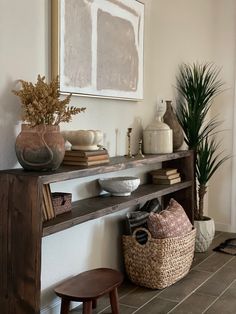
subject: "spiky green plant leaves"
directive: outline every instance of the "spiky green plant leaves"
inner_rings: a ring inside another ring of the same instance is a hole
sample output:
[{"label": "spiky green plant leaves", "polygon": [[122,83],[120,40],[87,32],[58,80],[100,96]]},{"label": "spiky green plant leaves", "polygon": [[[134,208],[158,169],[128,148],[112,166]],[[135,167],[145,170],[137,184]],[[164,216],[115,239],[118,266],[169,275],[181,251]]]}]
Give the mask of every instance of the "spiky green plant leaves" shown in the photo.
[{"label": "spiky green plant leaves", "polygon": [[[177,117],[185,135],[185,141],[189,148],[190,149],[194,150],[194,159],[195,157],[194,172],[195,177],[194,186],[194,211],[195,219],[203,220],[203,202],[207,189],[207,183],[215,172],[228,157],[220,158],[217,154],[218,146],[214,138],[208,139],[215,132],[220,123],[215,117],[211,118],[208,115],[210,109],[213,103],[213,99],[220,93],[222,92],[223,82],[218,78],[220,70],[212,63],[205,63],[201,64],[197,63],[193,63],[192,65],[186,64],[182,64],[179,69],[179,75],[177,78],[177,89],[179,93],[179,97],[177,103]],[[198,191],[198,205],[197,202],[197,189]]]},{"label": "spiky green plant leaves", "polygon": [[200,142],[218,126],[218,123],[215,118],[211,119],[206,122],[206,118],[212,103],[212,101],[222,90],[223,83],[218,79],[219,71],[212,63],[201,64],[195,63],[193,65],[183,64],[180,67],[179,75],[177,79],[177,88],[180,95],[177,106],[177,118],[185,133],[185,141],[189,148],[190,149],[196,149]]}]

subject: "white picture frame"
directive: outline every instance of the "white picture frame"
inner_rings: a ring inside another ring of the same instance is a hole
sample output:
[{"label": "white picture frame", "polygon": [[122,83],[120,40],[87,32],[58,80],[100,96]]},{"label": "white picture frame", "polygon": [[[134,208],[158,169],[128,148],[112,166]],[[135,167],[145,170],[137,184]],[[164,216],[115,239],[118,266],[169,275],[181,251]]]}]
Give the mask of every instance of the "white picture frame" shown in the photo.
[{"label": "white picture frame", "polygon": [[85,96],[120,99],[137,100],[143,99],[143,80],[144,8],[144,4],[135,0],[52,0],[52,76],[59,75],[61,93],[70,93],[81,96]]}]

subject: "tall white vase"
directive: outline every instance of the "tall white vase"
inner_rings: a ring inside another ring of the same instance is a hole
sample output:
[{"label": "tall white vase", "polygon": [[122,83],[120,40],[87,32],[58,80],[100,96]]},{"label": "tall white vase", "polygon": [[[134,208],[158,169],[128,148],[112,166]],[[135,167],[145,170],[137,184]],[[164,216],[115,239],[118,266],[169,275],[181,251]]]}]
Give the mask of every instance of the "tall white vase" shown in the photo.
[{"label": "tall white vase", "polygon": [[213,219],[208,217],[204,217],[207,218],[209,218],[208,219],[201,221],[194,220],[194,225],[196,229],[195,252],[203,252],[207,251],[207,250],[211,244],[214,237],[215,231],[215,224]]},{"label": "tall white vase", "polygon": [[143,143],[144,153],[147,154],[151,154],[172,153],[173,151],[173,134],[172,130],[167,124],[162,121],[163,116],[165,113],[166,109],[166,105],[162,102],[157,105],[157,111],[155,120],[149,125],[147,127],[144,131],[143,134]]}]

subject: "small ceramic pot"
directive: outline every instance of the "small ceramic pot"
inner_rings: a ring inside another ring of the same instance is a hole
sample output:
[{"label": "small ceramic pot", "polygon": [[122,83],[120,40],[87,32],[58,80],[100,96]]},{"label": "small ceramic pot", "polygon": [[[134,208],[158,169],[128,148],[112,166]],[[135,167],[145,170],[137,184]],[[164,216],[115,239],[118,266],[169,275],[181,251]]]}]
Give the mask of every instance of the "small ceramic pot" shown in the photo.
[{"label": "small ceramic pot", "polygon": [[101,142],[103,137],[103,135],[102,131],[98,130],[73,130],[71,131],[63,131],[61,132],[65,140],[69,141],[72,145],[72,149],[75,150],[97,150],[98,146]]}]

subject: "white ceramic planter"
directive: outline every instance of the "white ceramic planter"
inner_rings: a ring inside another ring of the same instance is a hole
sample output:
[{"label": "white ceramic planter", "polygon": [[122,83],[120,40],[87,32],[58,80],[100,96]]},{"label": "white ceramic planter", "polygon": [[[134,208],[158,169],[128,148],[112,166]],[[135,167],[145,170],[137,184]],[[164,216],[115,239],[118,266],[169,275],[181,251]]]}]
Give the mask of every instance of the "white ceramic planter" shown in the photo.
[{"label": "white ceramic planter", "polygon": [[209,220],[198,221],[196,220],[194,221],[194,225],[196,229],[196,235],[195,248],[195,252],[206,252],[212,242],[215,232],[215,224],[213,219],[211,218],[207,219]]}]

